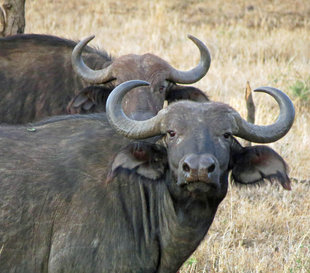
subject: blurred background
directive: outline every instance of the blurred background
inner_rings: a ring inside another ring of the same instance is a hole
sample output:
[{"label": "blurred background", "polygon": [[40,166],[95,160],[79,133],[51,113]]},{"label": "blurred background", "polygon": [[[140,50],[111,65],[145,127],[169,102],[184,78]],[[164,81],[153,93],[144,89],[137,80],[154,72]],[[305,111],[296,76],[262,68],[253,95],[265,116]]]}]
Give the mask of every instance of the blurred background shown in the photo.
[{"label": "blurred background", "polygon": [[[208,234],[199,248],[184,265],[180,272],[310,272],[310,107],[310,0],[261,0],[257,1],[239,0],[162,0],[154,1],[132,0],[128,1],[106,0],[97,1],[87,0],[26,0],[26,24],[25,33],[35,33],[50,34],[74,40],[79,40],[92,34],[97,35],[90,45],[107,50],[113,57],[131,53],[140,54],[151,52],[163,58],[177,68],[186,70],[192,68],[199,61],[199,53],[195,45],[187,38],[187,34],[192,34],[204,42],[210,50],[212,58],[211,68],[208,73],[196,86],[202,89],[211,99],[228,103],[246,117],[244,94],[247,80],[253,89],[260,86],[273,86],[286,92],[294,102],[296,109],[296,117],[294,125],[290,132],[278,142],[270,145],[288,162],[293,183],[291,192],[285,192],[276,183],[255,187],[242,188],[231,185],[227,197],[223,202]],[[257,124],[268,124],[274,121],[278,113],[277,106],[269,96],[262,94],[254,94]]]}]

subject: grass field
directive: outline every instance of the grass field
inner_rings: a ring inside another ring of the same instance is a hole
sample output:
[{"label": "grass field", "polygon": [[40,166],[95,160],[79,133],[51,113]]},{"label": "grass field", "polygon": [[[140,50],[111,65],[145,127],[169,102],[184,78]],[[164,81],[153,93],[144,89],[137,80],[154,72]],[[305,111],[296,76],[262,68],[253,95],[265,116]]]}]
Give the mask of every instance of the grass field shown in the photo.
[{"label": "grass field", "polygon": [[[266,186],[245,188],[231,187],[226,198],[221,205],[210,231],[198,249],[184,265],[179,272],[310,272],[310,75],[310,0],[261,0],[257,1],[237,0],[221,0],[217,1],[205,0],[167,0],[151,1],[133,0],[129,1],[107,0],[96,1],[86,0],[26,0],[26,33],[47,33],[77,40],[95,33],[94,45],[104,49],[115,56],[130,53],[140,54],[150,52],[159,55],[180,69],[189,69],[197,63],[199,56],[198,51],[186,34],[192,34],[206,43],[212,53],[212,63],[208,74],[196,85],[207,93],[211,99],[225,102],[233,106],[245,117],[244,89],[248,80],[252,88],[263,86],[273,86],[285,91],[292,99],[296,107],[296,118],[293,128],[284,138],[270,145],[282,155],[290,166],[290,176],[294,178],[291,192],[284,191],[276,185],[267,184]],[[254,94],[257,111],[256,120],[258,124],[270,124],[276,117],[278,112],[276,105],[267,95]]]}]

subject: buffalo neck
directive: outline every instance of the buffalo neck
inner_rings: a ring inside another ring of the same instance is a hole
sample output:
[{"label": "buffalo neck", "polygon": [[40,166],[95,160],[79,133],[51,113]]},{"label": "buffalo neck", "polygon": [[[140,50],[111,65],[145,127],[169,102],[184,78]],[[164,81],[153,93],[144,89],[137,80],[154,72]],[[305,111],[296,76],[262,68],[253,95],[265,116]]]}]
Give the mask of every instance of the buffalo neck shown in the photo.
[{"label": "buffalo neck", "polygon": [[[134,249],[128,249],[128,253],[139,253],[140,256],[138,260],[149,260],[151,264],[157,268],[157,272],[175,272],[197,247],[207,232],[213,220],[217,207],[207,199],[203,202],[194,200],[190,195],[184,194],[178,199],[176,195],[171,195],[171,189],[168,185],[172,182],[169,174],[164,179],[158,180],[148,180],[126,170],[122,170],[113,181],[102,187],[104,199],[105,215],[101,215],[104,219],[109,218],[108,228],[104,232],[111,230],[119,235],[117,237],[118,242],[111,242],[111,247],[122,245],[121,242],[130,241],[127,245]],[[106,249],[106,244],[101,246]]]}]

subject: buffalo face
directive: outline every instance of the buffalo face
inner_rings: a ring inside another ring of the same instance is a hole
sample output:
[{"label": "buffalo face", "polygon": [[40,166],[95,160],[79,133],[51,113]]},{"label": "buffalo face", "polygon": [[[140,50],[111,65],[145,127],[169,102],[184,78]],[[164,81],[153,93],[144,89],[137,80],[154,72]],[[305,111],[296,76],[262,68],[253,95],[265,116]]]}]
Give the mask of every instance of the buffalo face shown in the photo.
[{"label": "buffalo face", "polygon": [[[146,87],[137,86],[130,94],[125,96],[123,102],[123,108],[125,113],[130,117],[136,120],[145,120],[156,115],[162,109],[165,98],[169,101],[184,99],[202,100],[207,101],[207,97],[198,89],[194,89],[195,92],[192,94],[193,89],[184,87],[180,91],[176,83],[190,84],[198,81],[206,74],[210,66],[211,60],[210,54],[206,46],[199,40],[191,35],[189,37],[199,49],[201,58],[199,64],[195,67],[188,71],[181,71],[174,68],[164,60],[152,54],[137,55],[131,54],[122,56],[113,60],[109,66],[100,70],[94,70],[88,67],[84,62],[81,56],[83,49],[94,36],[91,36],[81,41],[74,49],[72,55],[72,64],[75,71],[82,79],[91,84],[109,85],[114,87],[126,81],[137,79],[144,80],[150,82],[150,86]],[[75,106],[75,100],[80,101],[79,95],[72,101]],[[86,104],[95,103],[91,99]],[[181,94],[177,94],[179,90]]]},{"label": "buffalo face", "polygon": [[231,134],[233,124],[230,117],[230,109],[221,104],[207,104],[202,108],[196,103],[181,102],[170,105],[168,112],[163,119],[161,123],[161,131],[167,133],[163,136],[162,143],[166,147],[169,157],[169,165],[177,183],[177,185],[191,192],[209,192],[215,195],[221,195],[225,194],[227,187],[227,173],[229,162],[230,146],[231,138],[226,136]]},{"label": "buffalo face", "polygon": [[140,81],[129,81],[116,88],[107,100],[107,116],[112,126],[121,134],[134,139],[141,139],[158,135],[162,136],[160,143],[166,148],[170,170],[175,182],[174,188],[179,187],[198,196],[205,193],[221,199],[226,195],[228,174],[231,169],[235,182],[243,184],[252,184],[266,179],[273,180],[279,180],[285,189],[290,189],[290,183],[288,178],[286,165],[283,159],[272,149],[264,146],[257,146],[250,148],[243,148],[233,136],[238,136],[248,140],[262,143],[275,141],[287,133],[292,125],[294,118],[294,108],[289,98],[278,89],[265,87],[258,90],[269,94],[275,98],[280,107],[280,114],[278,119],[274,124],[266,126],[260,126],[249,123],[242,119],[234,109],[223,103],[213,102],[200,103],[189,101],[182,101],[174,103],[162,110],[154,117],[144,121],[135,121],[127,117],[122,110],[121,104],[124,94],[137,85],[146,85],[147,83]]}]

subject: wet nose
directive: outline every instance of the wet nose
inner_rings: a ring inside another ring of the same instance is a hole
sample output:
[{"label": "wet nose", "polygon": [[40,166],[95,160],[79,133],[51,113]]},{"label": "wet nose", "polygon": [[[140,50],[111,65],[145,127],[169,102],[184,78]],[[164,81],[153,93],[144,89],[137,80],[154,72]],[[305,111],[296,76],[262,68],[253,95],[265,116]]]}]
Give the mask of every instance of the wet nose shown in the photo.
[{"label": "wet nose", "polygon": [[196,181],[207,182],[210,180],[210,175],[215,171],[216,167],[216,163],[214,159],[211,155],[208,154],[196,155],[191,154],[184,158],[182,169],[185,175],[186,182],[192,182]]}]

